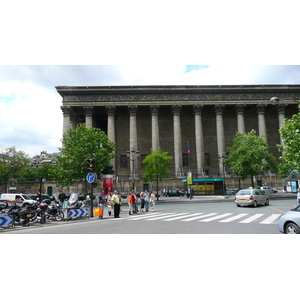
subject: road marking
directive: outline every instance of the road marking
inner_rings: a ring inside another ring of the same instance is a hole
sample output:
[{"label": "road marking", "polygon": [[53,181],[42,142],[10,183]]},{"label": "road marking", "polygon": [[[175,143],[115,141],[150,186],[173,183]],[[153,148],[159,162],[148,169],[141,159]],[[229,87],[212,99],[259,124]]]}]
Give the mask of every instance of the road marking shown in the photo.
[{"label": "road marking", "polygon": [[179,216],[168,219],[162,220],[163,221],[171,221],[180,219],[192,216],[199,215],[199,213],[191,214],[188,215],[188,213],[184,213],[184,215]]},{"label": "road marking", "polygon": [[259,218],[265,214],[256,214],[244,220],[239,222],[240,223],[249,223]]},{"label": "road marking", "polygon": [[280,218],[278,217],[282,215],[280,214],[272,214],[272,215],[268,217],[268,218],[261,222],[259,223],[262,224],[270,224],[274,222],[277,218]]},{"label": "road marking", "polygon": [[221,222],[231,222],[231,221],[239,219],[249,214],[247,213],[241,213],[241,214],[228,218],[224,220],[218,221]]},{"label": "road marking", "polygon": [[[157,213],[153,213],[141,216],[141,215],[134,216],[132,217],[128,217],[128,220],[138,220],[152,217],[152,216],[154,217],[158,215],[162,215],[161,214],[156,212]],[[169,214],[171,213],[166,213]]]},{"label": "road marking", "polygon": [[201,220],[198,222],[208,222],[219,219],[225,217],[229,215],[232,215],[232,213],[226,213],[224,214],[212,217],[207,219]]},{"label": "road marking", "polygon": [[192,221],[203,218],[214,215],[218,214],[216,213],[211,213],[203,215],[203,213],[198,213],[201,214],[202,214],[202,216],[198,216],[182,220],[180,221],[185,222],[187,222]]},{"label": "road marking", "polygon": [[187,214],[185,213],[176,214],[172,213],[174,214],[165,215],[161,216],[163,215],[153,218],[150,218],[148,220],[148,218],[145,220],[150,221],[161,219],[170,217],[174,216],[178,216],[183,214]]}]

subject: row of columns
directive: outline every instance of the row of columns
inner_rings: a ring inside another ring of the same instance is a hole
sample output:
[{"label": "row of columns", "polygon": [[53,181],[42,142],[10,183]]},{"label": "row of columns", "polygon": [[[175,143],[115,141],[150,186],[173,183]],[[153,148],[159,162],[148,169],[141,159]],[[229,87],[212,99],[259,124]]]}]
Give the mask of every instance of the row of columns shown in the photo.
[{"label": "row of columns", "polygon": [[[172,105],[174,136],[174,151],[175,171],[176,177],[183,177],[182,161],[181,124],[180,118],[181,105]],[[195,133],[196,151],[197,171],[198,174],[203,174],[204,158],[203,133],[202,124],[202,114],[203,104],[199,105],[194,105],[193,107],[195,122]],[[218,156],[222,157],[226,151],[225,146],[225,138],[223,122],[223,112],[225,105],[219,104],[215,106]],[[151,119],[152,145],[152,150],[157,150],[159,147],[159,126],[158,121],[159,105],[150,105]],[[133,105],[128,107],[130,121],[129,144],[130,142],[129,149],[133,148],[137,150],[137,121],[136,119],[138,107],[137,105]],[[115,142],[115,118],[114,118],[116,107],[114,106],[106,106],[108,117],[108,121],[107,134],[110,140]],[[261,104],[257,104],[258,123],[259,135],[263,136],[267,139],[266,123],[265,118],[265,110],[267,105]],[[245,133],[245,129],[244,112],[246,105],[242,104],[236,105],[237,123],[237,128],[238,132]],[[62,107],[64,117],[63,128],[63,132],[74,126],[74,122],[72,122],[72,110],[68,107]],[[279,123],[279,128],[284,126],[285,112],[286,104],[278,104],[277,107]],[[84,107],[85,113],[85,121],[87,127],[92,127],[92,120],[93,107]],[[219,167],[219,172],[223,174],[223,164],[220,160]],[[133,174],[133,163],[131,160],[130,167],[130,173]],[[112,164],[115,170],[115,159],[113,159]],[[282,138],[280,134],[280,140],[282,145]]]}]

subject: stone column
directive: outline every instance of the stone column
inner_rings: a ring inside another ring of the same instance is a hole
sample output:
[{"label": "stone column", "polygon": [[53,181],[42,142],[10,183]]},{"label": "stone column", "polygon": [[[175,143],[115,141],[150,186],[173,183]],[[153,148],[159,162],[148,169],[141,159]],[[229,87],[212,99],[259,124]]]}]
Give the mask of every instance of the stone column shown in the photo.
[{"label": "stone column", "polygon": [[203,107],[203,105],[195,105],[193,106],[195,118],[195,133],[196,149],[197,169],[197,173],[199,177],[200,173],[202,176],[204,175],[203,170],[204,149],[203,140],[203,136],[202,119],[201,115]]},{"label": "stone column", "polygon": [[244,112],[246,105],[244,104],[238,104],[237,106],[236,104],[237,121],[238,132],[243,133],[245,133],[245,127],[244,116]]},{"label": "stone column", "polygon": [[[284,127],[285,113],[286,108],[287,104],[281,103],[279,104],[277,104],[278,117],[279,123],[279,128],[280,128]],[[282,146],[284,144],[282,139],[282,135],[280,131],[280,142]]]},{"label": "stone column", "polygon": [[[215,105],[216,120],[217,140],[218,157],[222,157],[225,152],[225,137],[224,133],[223,116],[223,110],[225,106],[226,105],[222,105],[218,104],[219,105]],[[219,160],[219,170],[220,174],[223,174],[223,164],[221,160]]]},{"label": "stone column", "polygon": [[[130,117],[129,134],[129,142],[130,142],[129,146],[129,150],[130,152],[133,148],[137,151],[138,151],[137,146],[137,127],[136,116],[138,108],[138,106],[137,105],[128,106],[128,108]],[[135,164],[135,170],[136,170],[135,174],[137,174],[138,166],[138,162],[136,159],[134,162],[130,160],[130,174],[133,174],[133,164]]]},{"label": "stone column", "polygon": [[85,115],[85,119],[86,127],[89,128],[93,126],[93,107],[91,106],[84,106],[83,109],[84,107]]},{"label": "stone column", "polygon": [[259,135],[262,136],[267,140],[267,135],[265,119],[265,114],[266,104],[258,104],[257,107],[258,121]]},{"label": "stone column", "polygon": [[150,109],[152,118],[152,148],[154,151],[158,149],[159,147],[159,130],[158,119],[158,115],[159,105],[153,105],[149,107],[151,108]]},{"label": "stone column", "polygon": [[172,108],[173,116],[174,136],[174,146],[175,166],[175,176],[178,177],[184,176],[182,174],[182,149],[181,136],[181,132],[180,115],[181,105],[173,105]]},{"label": "stone column", "polygon": [[61,109],[63,113],[63,134],[66,133],[67,130],[71,128],[71,107],[63,106],[61,106]]},{"label": "stone column", "polygon": [[[108,116],[107,131],[107,135],[110,140],[114,142],[116,142],[115,137],[115,120],[114,115],[115,117],[115,112],[116,106],[106,106],[106,108]],[[111,161],[111,165],[112,165],[114,170],[116,170],[115,167],[115,159],[114,157]]]}]

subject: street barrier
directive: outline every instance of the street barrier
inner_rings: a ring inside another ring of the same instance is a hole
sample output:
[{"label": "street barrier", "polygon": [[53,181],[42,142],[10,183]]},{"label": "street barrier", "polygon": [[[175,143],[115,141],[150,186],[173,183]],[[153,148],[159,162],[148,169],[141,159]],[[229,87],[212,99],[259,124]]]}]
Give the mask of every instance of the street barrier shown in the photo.
[{"label": "street barrier", "polygon": [[84,216],[89,217],[89,210],[91,210],[87,207],[88,208],[76,209],[68,209],[64,211],[64,215],[66,220],[70,220],[71,218],[75,218]]},{"label": "street barrier", "polygon": [[12,225],[13,223],[13,216],[1,216],[0,219],[0,224],[1,228],[3,226]]}]

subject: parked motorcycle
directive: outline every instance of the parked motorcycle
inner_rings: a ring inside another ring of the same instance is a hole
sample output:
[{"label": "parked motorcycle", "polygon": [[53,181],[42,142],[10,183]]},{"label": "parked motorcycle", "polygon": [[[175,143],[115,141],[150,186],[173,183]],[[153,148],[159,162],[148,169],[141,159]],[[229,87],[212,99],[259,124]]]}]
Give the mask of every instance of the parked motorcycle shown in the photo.
[{"label": "parked motorcycle", "polygon": [[37,207],[32,205],[28,206],[27,204],[25,207],[22,207],[18,206],[15,202],[13,203],[12,203],[10,207],[6,213],[8,215],[12,215],[13,217],[13,221],[14,225],[22,225],[23,227],[28,226],[29,226],[29,222],[31,221],[33,216],[36,212]]},{"label": "parked motorcycle", "polygon": [[70,209],[80,209],[84,207],[84,203],[81,197],[79,198],[77,194],[73,193],[72,195],[71,193],[70,199],[69,197],[67,208]]},{"label": "parked motorcycle", "polygon": [[62,211],[62,208],[58,200],[54,200],[56,199],[53,197],[48,198],[50,199],[45,199],[41,202],[41,206],[43,206],[45,211],[45,214],[46,218],[51,220],[58,221],[63,221],[64,219],[64,215]]}]

